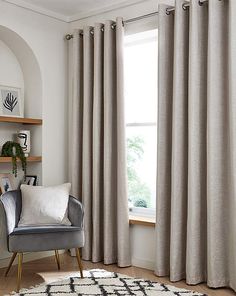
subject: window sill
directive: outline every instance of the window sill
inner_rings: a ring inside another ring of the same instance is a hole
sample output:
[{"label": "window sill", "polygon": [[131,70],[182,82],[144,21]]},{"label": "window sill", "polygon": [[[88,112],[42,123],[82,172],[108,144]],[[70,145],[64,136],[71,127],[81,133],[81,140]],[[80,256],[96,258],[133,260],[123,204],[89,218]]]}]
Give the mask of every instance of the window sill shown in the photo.
[{"label": "window sill", "polygon": [[143,217],[138,216],[134,216],[130,215],[129,218],[129,224],[132,225],[139,225],[151,227],[155,227],[155,218]]}]

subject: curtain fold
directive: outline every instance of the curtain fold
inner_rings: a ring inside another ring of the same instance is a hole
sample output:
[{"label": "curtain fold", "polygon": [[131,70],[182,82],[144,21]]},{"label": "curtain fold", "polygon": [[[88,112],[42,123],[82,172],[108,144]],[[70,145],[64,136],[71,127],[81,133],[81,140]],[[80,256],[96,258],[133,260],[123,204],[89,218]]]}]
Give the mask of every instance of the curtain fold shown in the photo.
[{"label": "curtain fold", "polygon": [[104,75],[103,70],[104,58],[103,54],[104,50],[104,34],[102,31],[102,24],[97,23],[99,24],[95,24],[94,31],[94,86],[93,93],[94,91],[93,109],[97,111],[93,113],[93,155],[92,159],[93,165],[93,181],[92,179],[93,187],[93,218],[96,222],[93,226],[93,238],[92,256],[93,260],[97,262],[103,260],[103,217],[104,213],[101,204],[103,204],[103,170],[104,166],[102,161],[103,157],[103,151],[104,133],[103,129],[104,121],[103,119],[104,115],[104,104],[103,100],[104,94],[103,87]]},{"label": "curtain fold", "polygon": [[166,10],[167,6],[163,5],[159,5],[159,13],[158,17],[159,21],[158,32],[158,77],[159,81],[158,90],[158,117],[157,156],[157,210],[156,212],[158,233],[156,259],[157,264],[156,269],[156,273],[161,276],[169,274],[170,268],[170,210],[171,204],[170,200],[171,194],[171,157],[172,135],[172,104],[173,82],[173,45],[174,32],[173,30],[174,18],[172,14],[166,16]]},{"label": "curtain fold", "polygon": [[207,168],[206,164],[207,158],[207,80],[208,22],[208,6],[204,5],[200,6],[198,1],[192,1],[189,10],[190,17],[189,28],[189,82],[188,105],[188,209],[187,232],[186,277],[188,283],[198,283],[206,280],[207,260],[207,230],[206,226],[207,216],[207,186],[206,182],[207,174]]},{"label": "curtain fold", "polygon": [[228,256],[229,248],[229,239],[231,234],[227,232],[231,222],[228,218],[230,203],[229,201],[231,192],[230,175],[230,165],[231,158],[229,154],[230,150],[229,139],[229,113],[228,104],[229,100],[228,83],[229,78],[228,71],[229,60],[228,51],[229,42],[228,35],[228,17],[229,1],[209,1],[209,8],[208,45],[208,63],[207,96],[207,187],[207,227],[208,231],[207,235],[208,249],[208,281],[209,285],[223,286],[228,285],[230,260]]},{"label": "curtain fold", "polygon": [[105,25],[97,23],[94,28],[87,26],[83,28],[83,37],[81,31],[75,30],[73,41],[74,71],[73,84],[73,124],[72,129],[73,135],[72,139],[73,153],[70,166],[73,194],[81,198],[85,209],[85,246],[82,253],[83,259],[95,262],[103,261],[107,264],[118,263],[119,266],[130,266],[130,260],[128,206],[126,174],[125,133],[123,76],[123,26],[121,18],[117,18],[116,25],[111,21],[106,21]]},{"label": "curtain fold", "polygon": [[236,157],[236,132],[235,134],[236,126],[236,99],[235,101],[236,93],[236,85],[235,81],[236,73],[236,31],[235,33],[236,21],[235,15],[236,7],[236,1],[230,1],[229,4],[229,61],[230,59],[229,68],[229,113],[230,135],[230,145],[232,148],[230,152],[231,161],[230,168],[230,176],[232,187],[232,192],[230,198],[231,207],[230,208],[229,219],[234,222],[230,224],[228,231],[232,234],[230,238],[229,245],[230,245],[229,256],[231,261],[229,273],[230,274],[229,281],[229,286],[236,290],[236,234],[236,214],[235,216],[236,208],[235,198],[236,194],[236,173],[235,169]]},{"label": "curtain fold", "polygon": [[74,36],[72,46],[72,73],[73,77],[72,82],[72,93],[73,95],[71,113],[71,130],[72,136],[70,141],[71,151],[70,163],[69,172],[71,184],[72,185],[71,189],[72,193],[80,197],[82,196],[82,146],[77,144],[82,142],[82,128],[77,128],[83,126],[83,99],[82,101],[83,93],[83,39],[81,35],[82,30],[74,30]]},{"label": "curtain fold", "polygon": [[236,65],[233,55],[236,47],[233,42],[235,35],[230,7],[234,5],[232,0],[209,0],[207,4],[200,5],[198,0],[191,0],[189,9],[183,10],[184,1],[176,1],[175,14],[166,14],[166,5],[159,5],[159,61],[158,152],[157,175],[157,225],[156,230],[157,244],[155,273],[160,276],[170,275],[171,281],[176,281],[186,278],[187,283],[194,284],[206,281],[210,287],[216,287],[229,286],[236,290],[236,259],[234,242],[235,234],[235,215],[233,211],[236,202],[235,189],[236,174],[235,151],[235,118],[236,114],[234,86],[232,80]]},{"label": "curtain fold", "polygon": [[[189,36],[188,32],[189,26],[189,20],[188,13],[182,9],[182,4],[180,0],[176,4],[176,14],[174,20],[174,43],[173,66],[173,88],[172,123],[172,128],[171,181],[171,213],[174,213],[171,216],[170,243],[170,273],[178,275],[173,276],[172,280],[178,280],[185,276],[185,268],[186,246],[186,223],[185,223],[187,216],[187,187],[188,165],[187,157],[188,143],[188,58],[188,48]],[[178,253],[174,251],[178,249]]]}]

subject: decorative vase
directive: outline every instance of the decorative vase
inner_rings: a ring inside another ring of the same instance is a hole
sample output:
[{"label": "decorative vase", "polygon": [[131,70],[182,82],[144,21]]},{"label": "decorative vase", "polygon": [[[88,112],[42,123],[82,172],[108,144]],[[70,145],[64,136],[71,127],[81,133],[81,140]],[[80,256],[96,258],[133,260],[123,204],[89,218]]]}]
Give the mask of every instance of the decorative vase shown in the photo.
[{"label": "decorative vase", "polygon": [[31,147],[30,134],[30,130],[21,130],[17,132],[17,141],[20,145],[25,155],[25,157],[28,157],[30,152]]}]

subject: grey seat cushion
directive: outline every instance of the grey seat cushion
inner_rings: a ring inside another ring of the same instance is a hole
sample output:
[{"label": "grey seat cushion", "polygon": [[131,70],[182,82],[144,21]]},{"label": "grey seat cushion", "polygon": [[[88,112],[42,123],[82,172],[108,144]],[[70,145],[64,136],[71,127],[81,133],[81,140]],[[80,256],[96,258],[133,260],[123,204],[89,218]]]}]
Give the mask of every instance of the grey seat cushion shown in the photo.
[{"label": "grey seat cushion", "polygon": [[10,235],[14,235],[31,234],[35,234],[50,233],[63,232],[67,232],[80,231],[81,229],[80,227],[74,226],[55,225],[51,225],[47,226],[40,226],[22,227],[16,227]]},{"label": "grey seat cushion", "polygon": [[46,230],[46,231],[42,232],[42,229],[38,229],[41,227],[36,227],[33,229],[21,229],[17,228],[9,235],[8,240],[8,247],[10,252],[30,252],[45,251],[62,249],[79,248],[84,246],[84,231],[72,226],[70,230],[68,229],[63,230],[63,228],[60,228],[60,232],[59,230],[53,232],[52,228]]}]

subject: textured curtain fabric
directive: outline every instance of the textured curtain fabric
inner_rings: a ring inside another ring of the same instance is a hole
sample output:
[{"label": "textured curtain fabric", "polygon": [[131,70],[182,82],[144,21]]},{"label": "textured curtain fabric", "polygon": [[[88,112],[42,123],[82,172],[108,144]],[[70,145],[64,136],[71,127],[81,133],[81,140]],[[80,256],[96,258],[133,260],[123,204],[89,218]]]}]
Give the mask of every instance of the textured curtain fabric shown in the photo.
[{"label": "textured curtain fabric", "polygon": [[236,29],[232,11],[235,4],[233,0],[211,0],[200,6],[198,0],[191,0],[189,9],[184,10],[182,6],[185,1],[177,0],[175,13],[166,13],[167,6],[159,5],[159,94],[157,194],[157,221],[156,232],[157,240],[155,273],[160,276],[170,275],[171,281],[176,281],[186,278],[187,283],[194,284],[206,281],[210,287],[229,286],[236,290],[236,160],[236,94],[235,90],[236,54],[235,38]]},{"label": "textured curtain fabric", "polygon": [[129,230],[128,209],[128,202],[126,188],[125,122],[124,115],[123,59],[123,28],[122,19],[118,17],[115,28],[112,21],[107,21],[105,25],[97,24],[93,27],[84,27],[83,31],[78,30],[74,31],[73,46],[73,92],[72,115],[72,133],[70,171],[73,195],[80,197],[85,208],[85,246],[83,250],[83,259],[95,262],[103,261],[107,264],[118,263],[119,266],[130,266]]}]

